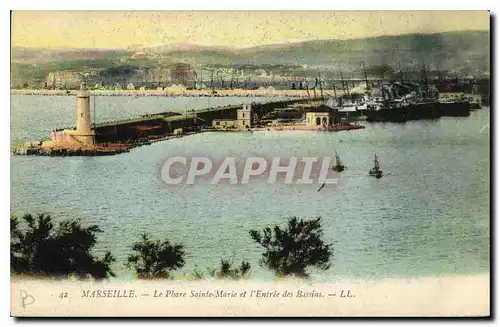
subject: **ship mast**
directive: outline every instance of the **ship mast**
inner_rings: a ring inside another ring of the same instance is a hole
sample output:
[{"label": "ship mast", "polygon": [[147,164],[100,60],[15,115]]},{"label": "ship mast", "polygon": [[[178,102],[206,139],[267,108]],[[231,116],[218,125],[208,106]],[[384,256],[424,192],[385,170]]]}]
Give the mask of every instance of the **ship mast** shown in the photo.
[{"label": "ship mast", "polygon": [[398,67],[400,75],[400,81],[402,85],[404,83],[403,78],[403,72],[401,68],[400,62],[398,60]]},{"label": "ship mast", "polygon": [[366,86],[366,90],[369,91],[370,91],[370,86],[368,81],[367,74],[366,70],[365,63],[364,61],[360,62],[362,63],[364,75]]},{"label": "ship mast", "polygon": [[203,65],[200,70],[200,90],[203,89]]},{"label": "ship mast", "polygon": [[314,94],[313,98],[316,99],[316,90],[318,83],[318,79],[316,78],[313,80],[315,81],[313,89],[313,94]]},{"label": "ship mast", "polygon": [[244,88],[246,89],[250,89],[250,80],[251,82],[250,78],[250,75],[248,75],[247,78],[244,83]]},{"label": "ship mast", "polygon": [[[214,84],[214,87],[217,83],[218,78],[219,80],[219,72],[220,71],[216,70],[216,76]],[[221,79],[222,81],[222,78]]]},{"label": "ship mast", "polygon": [[346,85],[344,84],[344,80],[342,70],[340,67],[340,73],[342,88],[343,94],[346,93],[348,94],[348,84],[347,87],[347,91],[346,89]]},{"label": "ship mast", "polygon": [[193,69],[193,73],[194,79],[193,77],[194,84],[193,89],[198,90],[198,77],[196,71],[196,69]]},{"label": "ship mast", "polygon": [[210,86],[212,90],[212,95],[214,92],[214,72],[215,71],[211,70],[211,82]]},{"label": "ship mast", "polygon": [[323,91],[321,78],[321,74],[322,73],[318,72],[318,79],[320,90],[321,97],[323,100]]},{"label": "ship mast", "polygon": [[311,98],[310,95],[308,84],[306,76],[304,74],[304,81],[307,93],[309,99]]},{"label": "ship mast", "polygon": [[383,100],[385,100],[385,94],[383,86],[383,77],[384,77],[383,73],[383,69],[381,66],[380,71],[380,83],[379,83],[382,95]]},{"label": "ship mast", "polygon": [[428,97],[428,83],[427,78],[425,65],[425,61],[423,59],[422,61],[423,68],[422,71],[424,84],[425,98],[426,100]]},{"label": "ship mast", "polygon": [[220,76],[221,80],[221,88],[219,89],[223,90],[224,88],[224,81],[222,73]]}]

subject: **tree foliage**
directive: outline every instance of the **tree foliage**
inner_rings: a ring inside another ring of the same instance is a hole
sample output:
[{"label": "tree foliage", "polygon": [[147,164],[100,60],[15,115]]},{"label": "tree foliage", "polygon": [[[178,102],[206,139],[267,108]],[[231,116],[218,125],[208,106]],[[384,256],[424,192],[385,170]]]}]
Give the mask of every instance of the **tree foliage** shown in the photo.
[{"label": "tree foliage", "polygon": [[331,244],[325,244],[322,238],[321,218],[309,220],[304,220],[294,217],[289,219],[285,229],[281,229],[278,225],[272,229],[268,227],[264,228],[262,232],[255,230],[250,231],[251,238],[260,245],[265,248],[262,259],[260,263],[266,266],[279,276],[288,276],[292,275],[302,277],[308,276],[306,269],[311,266],[325,270],[330,267],[330,259],[333,253]]},{"label": "tree foliage", "polygon": [[103,279],[114,275],[110,268],[110,264],[116,259],[107,251],[102,259],[97,259],[90,253],[96,242],[96,234],[101,231],[96,224],[83,228],[78,220],[65,220],[55,226],[50,215],[41,214],[35,218],[30,214],[26,214],[21,218],[27,225],[25,229],[20,228],[20,222],[17,217],[12,216],[10,221],[11,241],[10,255],[11,259],[11,273],[36,276],[67,277],[73,275],[82,278],[92,277],[96,279]]},{"label": "tree foliage", "polygon": [[225,259],[221,259],[221,263],[219,271],[216,272],[216,277],[220,279],[230,278],[233,279],[238,279],[246,277],[250,270],[251,266],[247,261],[242,261],[239,267],[233,267],[234,262]]},{"label": "tree foliage", "polygon": [[[196,266],[193,271],[189,274],[187,276],[188,280],[203,280],[205,279],[205,275],[203,271],[198,268],[198,266]],[[215,275],[215,269],[211,269],[213,270],[208,270],[209,275],[212,277]]]},{"label": "tree foliage", "polygon": [[122,77],[128,77],[132,76],[135,72],[135,67],[128,65],[119,65],[121,66],[116,66],[110,67],[105,69],[100,73],[103,78]]},{"label": "tree foliage", "polygon": [[[232,279],[236,280],[247,277],[250,271],[251,265],[246,261],[242,261],[240,265],[236,267],[234,266],[234,262],[229,260],[221,259],[220,266],[219,268],[207,268],[206,271],[210,278],[223,279]],[[196,266],[194,270],[187,276],[189,280],[204,280],[206,277],[205,273]]]},{"label": "tree foliage", "polygon": [[148,234],[142,233],[140,241],[134,243],[132,247],[134,254],[129,255],[127,259],[127,267],[135,269],[139,279],[169,278],[171,271],[184,267],[185,261],[184,259],[185,253],[181,244],[172,244],[167,240],[163,241],[150,239]]}]

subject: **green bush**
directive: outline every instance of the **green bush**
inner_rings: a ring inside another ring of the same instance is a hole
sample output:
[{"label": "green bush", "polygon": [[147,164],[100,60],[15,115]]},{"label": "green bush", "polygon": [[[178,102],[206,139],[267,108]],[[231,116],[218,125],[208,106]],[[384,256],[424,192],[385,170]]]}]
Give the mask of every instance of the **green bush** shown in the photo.
[{"label": "green bush", "polygon": [[247,276],[250,270],[251,266],[247,261],[243,261],[239,267],[233,268],[233,262],[228,260],[221,259],[221,263],[219,271],[216,272],[216,277],[220,279],[230,278],[233,279],[238,279],[243,278]]},{"label": "green bush", "polygon": [[304,220],[294,217],[289,219],[285,230],[276,225],[273,229],[267,227],[261,232],[251,229],[250,234],[253,240],[266,249],[260,263],[273,271],[278,276],[287,276],[308,277],[306,269],[311,266],[325,270],[330,267],[330,259],[332,255],[332,248],[331,244],[325,244],[322,238],[321,218],[309,220]]},{"label": "green bush", "polygon": [[185,261],[184,259],[185,253],[181,244],[175,244],[171,245],[169,241],[151,240],[150,239],[148,234],[143,233],[141,236],[141,240],[133,244],[132,249],[135,253],[128,256],[126,266],[135,269],[139,279],[149,279],[170,278],[171,271],[184,267]]},{"label": "green bush", "polygon": [[25,229],[20,228],[20,221],[13,215],[10,221],[11,243],[10,249],[11,265],[11,273],[34,276],[61,277],[68,277],[74,275],[80,278],[92,277],[96,279],[103,279],[114,275],[110,268],[110,264],[116,259],[107,251],[102,259],[97,259],[90,253],[96,242],[96,234],[101,231],[96,224],[83,228],[78,220],[67,220],[60,222],[55,228],[50,215],[41,214],[36,218],[30,214],[26,214],[21,218],[27,225]]}]

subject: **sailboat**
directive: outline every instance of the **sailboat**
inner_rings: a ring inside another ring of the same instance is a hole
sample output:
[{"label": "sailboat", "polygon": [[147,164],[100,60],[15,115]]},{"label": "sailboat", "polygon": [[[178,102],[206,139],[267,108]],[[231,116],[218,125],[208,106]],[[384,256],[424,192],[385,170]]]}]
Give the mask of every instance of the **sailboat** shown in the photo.
[{"label": "sailboat", "polygon": [[371,176],[375,176],[378,179],[382,177],[382,171],[380,170],[379,163],[377,155],[375,155],[374,158],[374,167],[369,171],[369,175]]},{"label": "sailboat", "polygon": [[340,157],[339,156],[337,150],[335,153],[335,158],[336,162],[334,166],[332,166],[332,170],[335,171],[340,172],[346,169],[346,168],[341,161]]}]

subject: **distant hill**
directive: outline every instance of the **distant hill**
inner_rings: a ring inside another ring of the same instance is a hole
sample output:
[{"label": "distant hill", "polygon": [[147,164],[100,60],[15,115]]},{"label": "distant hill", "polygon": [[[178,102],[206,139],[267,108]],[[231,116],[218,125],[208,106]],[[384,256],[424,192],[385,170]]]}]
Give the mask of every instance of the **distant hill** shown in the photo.
[{"label": "distant hill", "polygon": [[430,34],[414,34],[373,37],[359,39],[341,40],[333,39],[269,45],[240,49],[218,46],[204,46],[195,44],[181,43],[150,46],[138,46],[125,49],[52,49],[12,48],[11,58],[13,75],[18,79],[27,74],[40,77],[49,71],[60,69],[81,69],[85,67],[99,68],[101,66],[126,65],[146,67],[182,62],[197,65],[214,65],[221,66],[244,65],[303,65],[337,69],[341,66],[344,71],[359,70],[363,60],[367,67],[386,65],[398,68],[398,61],[405,70],[420,69],[423,62],[435,69],[446,71],[471,72],[490,72],[490,38],[489,31],[461,31]]},{"label": "distant hill", "polygon": [[14,63],[24,63],[37,64],[46,62],[63,61],[85,60],[108,59],[114,59],[124,57],[128,57],[131,55],[131,51],[124,49],[56,49],[42,48],[20,47],[13,47],[11,50],[11,61]]},{"label": "distant hill", "polygon": [[168,53],[179,52],[191,53],[208,52],[218,52],[222,53],[234,51],[231,47],[217,46],[207,46],[190,43],[173,43],[171,44],[165,44],[153,46],[143,46],[134,48],[132,56],[135,57],[139,56],[158,55],[163,55]]},{"label": "distant hill", "polygon": [[418,67],[422,65],[422,60],[436,68],[447,70],[459,69],[466,66],[471,69],[484,70],[489,70],[490,35],[488,31],[463,31],[455,32],[428,34],[415,34],[373,37],[360,39],[342,40],[331,39],[327,40],[318,40],[285,44],[275,44],[242,49],[238,49],[207,47],[194,47],[187,49],[181,47],[151,48],[150,53],[169,61],[182,61],[198,64],[252,64],[256,65],[271,64],[322,66],[336,66],[340,63],[347,68],[352,67],[359,67],[360,61],[364,61],[368,65],[379,65],[383,64],[396,65],[398,61],[405,67]]}]

